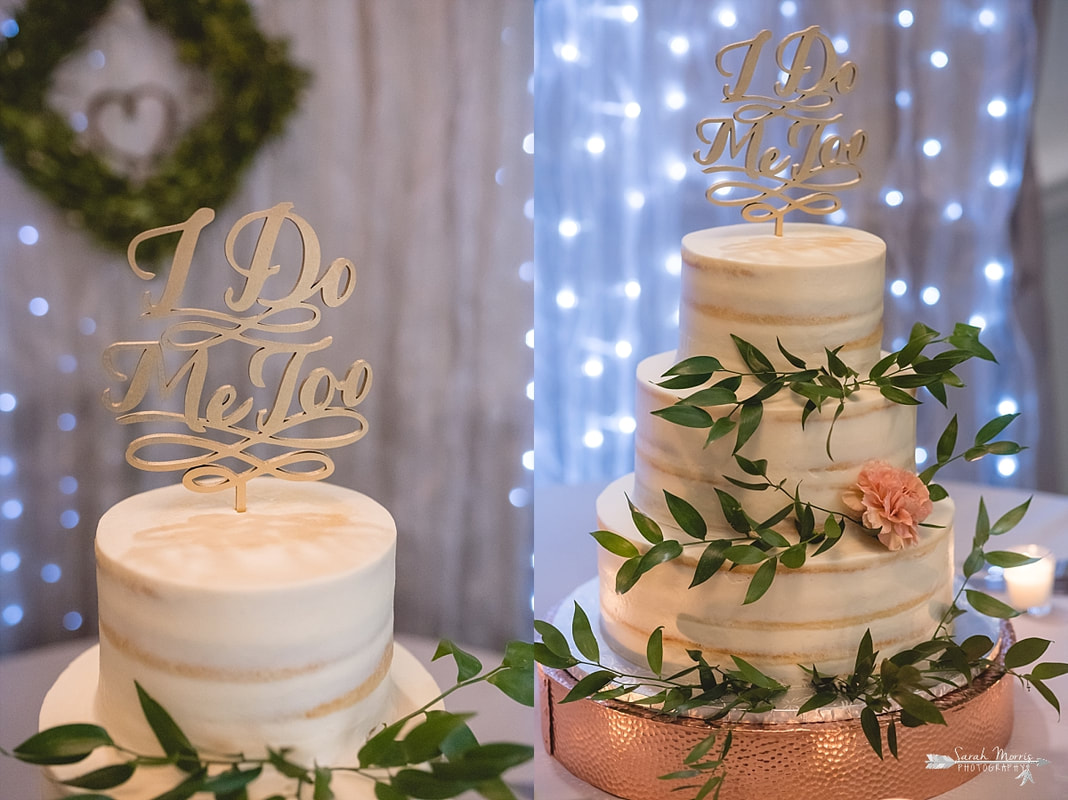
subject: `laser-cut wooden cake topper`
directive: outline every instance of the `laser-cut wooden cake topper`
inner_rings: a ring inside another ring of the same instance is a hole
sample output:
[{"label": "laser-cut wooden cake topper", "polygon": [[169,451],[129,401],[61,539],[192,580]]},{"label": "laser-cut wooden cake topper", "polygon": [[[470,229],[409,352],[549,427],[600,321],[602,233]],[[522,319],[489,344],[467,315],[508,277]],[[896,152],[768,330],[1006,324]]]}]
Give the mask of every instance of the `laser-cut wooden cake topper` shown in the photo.
[{"label": "laser-cut wooden cake topper", "polygon": [[[830,112],[836,96],[853,91],[858,71],[853,61],[840,61],[831,40],[816,26],[787,35],[776,47],[774,56],[781,78],[773,84],[774,97],[750,93],[750,85],[772,31],[762,30],[756,37],[724,47],[717,53],[715,64],[721,74],[732,81],[724,85],[724,103],[739,104],[731,117],[709,117],[698,122],[697,133],[705,147],[693,153],[706,174],[726,173],[727,177],[711,184],[705,198],[718,206],[742,206],[742,217],[749,222],[774,221],[776,235],[782,236],[784,215],[794,210],[814,215],[830,214],[841,207],[835,192],[858,184],[862,175],[857,162],[865,146],[866,133],[858,129],[847,140],[826,130],[840,120],[843,114]],[[793,150],[784,154],[777,146],[764,146],[763,137],[770,124],[777,120],[787,124],[786,145]],[[735,160],[744,151],[744,166],[717,163],[726,151]],[[734,197],[737,190],[752,192],[743,197]]]},{"label": "laser-cut wooden cake topper", "polygon": [[[202,207],[182,223],[149,230],[134,237],[128,248],[128,261],[136,276],[147,280],[155,277],[137,264],[136,253],[139,243],[163,235],[180,234],[161,295],[144,294],[141,318],[169,321],[158,341],[116,342],[105,350],[104,363],[110,377],[125,385],[122,391],[105,390],[103,400],[121,423],[169,423],[187,431],[139,435],[126,449],[127,462],[146,471],[184,470],[182,484],[196,493],[235,489],[235,511],[245,511],[247,481],[265,473],[291,480],[322,480],[334,472],[334,461],[322,451],[354,443],[367,432],[366,418],[354,409],[364,400],[373,382],[371,367],[362,358],[353,362],[341,379],[322,366],[305,371],[307,357],[330,346],[330,335],[308,343],[291,340],[293,336],[316,328],[322,313],[313,300],[317,294],[325,307],[339,307],[353,294],[357,270],[351,260],[336,257],[320,275],[320,244],[312,226],[292,211],[292,203],[280,203],[273,208],[248,214],[232,226],[225,241],[225,260],[240,277],[239,289],[228,288],[223,295],[225,310],[179,307],[201,231],[214,219],[214,211]],[[249,347],[248,374],[253,386],[266,389],[264,369],[267,362],[284,362],[273,402],[253,412],[254,398],[239,400],[237,388],[228,384],[214,389],[204,402],[210,350],[221,345]],[[277,240],[287,222],[296,227],[303,254],[295,277],[274,261]],[[184,380],[183,411],[137,410],[152,388],[164,398],[177,390]],[[240,231],[257,223],[261,226],[248,266],[238,263],[233,249]],[[345,430],[322,436],[290,431],[324,420]],[[151,447],[180,448],[193,454],[169,459],[146,457],[141,451]],[[168,372],[164,357],[171,352],[186,358],[173,374]]]}]

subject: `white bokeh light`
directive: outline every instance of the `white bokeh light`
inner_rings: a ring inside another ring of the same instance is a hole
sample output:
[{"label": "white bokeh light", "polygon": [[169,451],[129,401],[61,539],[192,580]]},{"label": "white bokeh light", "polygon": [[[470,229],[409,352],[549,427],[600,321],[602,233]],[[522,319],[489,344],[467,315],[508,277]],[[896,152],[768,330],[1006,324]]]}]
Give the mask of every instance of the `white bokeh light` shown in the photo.
[{"label": "white bokeh light", "polygon": [[994,11],[988,8],[984,8],[978,13],[977,18],[980,25],[986,28],[993,27],[997,21],[997,17]]},{"label": "white bokeh light", "polygon": [[604,444],[604,435],[602,431],[595,429],[587,431],[583,437],[583,444],[588,448],[594,449],[599,448]]},{"label": "white bokeh light", "polygon": [[0,513],[5,519],[12,520],[19,518],[23,512],[23,506],[20,500],[13,498],[5,501],[0,505]]},{"label": "white bokeh light", "polygon": [[534,155],[534,133],[529,133],[524,136],[522,144],[523,152],[529,155]]},{"label": "white bokeh light", "polygon": [[635,418],[629,415],[625,415],[620,418],[618,422],[618,428],[621,433],[629,435],[635,432],[637,426]]},{"label": "white bokeh light", "polygon": [[686,105],[686,97],[685,93],[678,89],[674,89],[667,92],[665,96],[665,105],[672,110],[678,110],[682,108]]},{"label": "white bokeh light", "polygon": [[671,252],[664,261],[665,269],[669,274],[676,275],[681,275],[682,261],[681,254],[678,252]]},{"label": "white bokeh light", "polygon": [[577,304],[577,294],[570,288],[564,287],[557,292],[556,299],[557,306],[562,309],[573,309]]},{"label": "white bokeh light", "polygon": [[940,291],[937,287],[929,286],[923,289],[920,295],[921,299],[926,305],[933,306],[939,302],[941,295]]},{"label": "white bokeh light", "polygon": [[641,113],[641,108],[640,104],[634,101],[632,101],[625,104],[624,109],[624,115],[630,119],[635,119],[639,117]]},{"label": "white bokeh light", "polygon": [[785,0],[780,4],[779,9],[781,14],[786,17],[793,17],[797,12],[797,6],[795,0]]},{"label": "white bokeh light", "polygon": [[617,357],[624,359],[629,358],[633,351],[633,346],[628,340],[619,340],[614,347],[614,351]]},{"label": "white bokeh light", "polygon": [[598,357],[589,357],[584,363],[582,369],[584,374],[589,377],[600,377],[604,371],[604,362]]},{"label": "white bokeh light", "polygon": [[903,296],[907,291],[908,287],[906,281],[897,278],[896,280],[892,281],[889,288],[893,295],[899,297]]},{"label": "white bokeh light", "polygon": [[1009,176],[1007,171],[1002,167],[995,167],[990,172],[988,176],[988,180],[992,187],[1003,187],[1008,181]]},{"label": "white bokeh light", "polygon": [[639,210],[645,205],[645,196],[643,192],[637,189],[630,189],[625,194],[625,200],[628,206],[634,210]]},{"label": "white bokeh light", "polygon": [[914,21],[914,16],[912,10],[904,9],[897,14],[897,22],[900,27],[905,28],[911,27]]},{"label": "white bokeh light", "polygon": [[981,314],[974,314],[969,317],[968,324],[981,330],[986,328],[987,320]]},{"label": "white bokeh light", "polygon": [[1013,398],[1003,398],[997,405],[997,411],[999,415],[1005,415],[1018,413],[1019,409],[1017,401]]},{"label": "white bokeh light", "polygon": [[669,42],[669,46],[672,52],[677,55],[684,55],[689,51],[690,45],[689,40],[684,36],[678,35],[671,38]]},{"label": "white bokeh light", "polygon": [[941,152],[942,148],[941,142],[933,137],[924,141],[922,147],[923,154],[929,157],[933,157],[937,155]]},{"label": "white bokeh light", "polygon": [[988,281],[995,282],[1002,280],[1005,276],[1005,268],[1001,263],[993,259],[984,266],[984,274]]},{"label": "white bokeh light", "polygon": [[918,466],[919,465],[926,463],[928,456],[927,450],[920,446],[915,447],[915,460]]},{"label": "white bokeh light", "polygon": [[14,410],[17,406],[17,401],[16,396],[8,392],[0,393],[0,412],[9,412]]},{"label": "white bokeh light", "polygon": [[668,176],[675,181],[682,181],[686,176],[686,164],[680,161],[674,161],[669,164],[667,170]]},{"label": "white bokeh light", "polygon": [[22,244],[29,245],[33,245],[37,243],[39,239],[39,234],[37,229],[31,225],[24,225],[19,228],[18,233],[19,240]]},{"label": "white bokeh light", "polygon": [[943,212],[944,218],[950,221],[955,221],[960,219],[963,214],[963,209],[960,203],[954,201],[947,204]]},{"label": "white bokeh light", "polygon": [[715,15],[716,21],[722,26],[726,28],[734,28],[738,21],[737,15],[732,8],[721,8]]},{"label": "white bokeh light", "polygon": [[632,280],[624,283],[624,294],[631,299],[637,299],[641,293],[641,285],[638,281]]},{"label": "white bokeh light", "polygon": [[558,45],[555,50],[560,59],[567,62],[577,62],[580,56],[580,52],[577,46],[573,43],[567,42]]},{"label": "white bokeh light", "polygon": [[0,614],[7,625],[12,626],[16,625],[23,619],[23,610],[21,606],[17,604],[10,604],[4,608]]},{"label": "white bokeh light", "polygon": [[997,460],[997,472],[1003,477],[1010,477],[1015,474],[1018,468],[1018,459],[1014,456],[1000,456]]},{"label": "white bokeh light", "polygon": [[636,6],[628,4],[621,9],[621,17],[625,22],[630,23],[636,22],[639,16],[639,12]]},{"label": "white bokeh light", "polygon": [[75,631],[81,628],[83,621],[82,615],[76,611],[71,611],[64,614],[62,622],[64,628],[69,631]]},{"label": "white bokeh light", "polygon": [[904,194],[900,191],[895,189],[893,190],[888,190],[884,195],[884,201],[888,206],[895,207],[900,205],[904,200]]},{"label": "white bokeh light", "polygon": [[606,143],[603,137],[597,134],[596,134],[589,137],[586,141],[585,145],[588,152],[594,155],[602,154],[605,151]]},{"label": "white bokeh light", "polygon": [[534,450],[529,450],[522,453],[521,461],[523,468],[529,471],[533,471],[534,467]]},{"label": "white bokeh light", "polygon": [[931,65],[938,69],[944,68],[948,65],[949,61],[948,55],[943,50],[935,50],[930,55],[930,61]]},{"label": "white bokeh light", "polygon": [[901,89],[895,95],[895,103],[900,108],[907,108],[911,106],[912,98],[911,92],[907,90]]},{"label": "white bokeh light", "polygon": [[31,314],[38,317],[41,317],[47,314],[49,310],[49,303],[44,297],[36,297],[31,299],[28,305],[28,308]]},{"label": "white bokeh light", "polygon": [[987,112],[991,117],[998,118],[1003,117],[1007,112],[1007,105],[1004,99],[1000,98],[994,98],[988,102],[986,108]]},{"label": "white bokeh light", "polygon": [[576,220],[569,218],[563,218],[558,225],[558,233],[565,238],[572,238],[580,232],[581,228],[580,224]]}]

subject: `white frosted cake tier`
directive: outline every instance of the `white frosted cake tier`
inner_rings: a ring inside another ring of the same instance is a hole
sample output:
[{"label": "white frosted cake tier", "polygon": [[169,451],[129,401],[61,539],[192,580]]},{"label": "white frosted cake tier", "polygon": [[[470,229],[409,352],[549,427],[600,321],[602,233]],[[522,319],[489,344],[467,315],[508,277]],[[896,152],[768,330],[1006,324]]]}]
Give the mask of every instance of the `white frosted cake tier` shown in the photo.
[{"label": "white frosted cake tier", "polygon": [[[947,499],[939,502],[925,524],[940,527],[920,527],[918,544],[893,552],[852,525],[834,547],[795,570],[780,566],[768,592],[753,604],[742,605],[756,566],[724,566],[705,583],[689,588],[702,548],[690,548],[681,557],[650,569],[625,595],[615,592],[615,576],[624,559],[600,548],[598,554],[602,632],[615,651],[629,660],[641,663],[649,635],[662,625],[666,671],[692,665],[686,650],[702,650],[709,663],[732,666],[731,655],[738,655],[775,679],[794,685],[805,681],[799,665],[816,665],[823,674],[851,673],[858,645],[866,629],[871,629],[874,649],[887,656],[930,638],[952,600],[954,503]],[[649,547],[633,524],[625,496],[633,493],[633,477],[629,475],[610,484],[597,499],[598,527],[621,534],[643,550]],[[695,542],[661,519],[665,537]]]},{"label": "white frosted cake tier", "polygon": [[381,719],[390,691],[388,680],[393,650],[393,612],[396,529],[387,510],[367,496],[334,485],[258,478],[247,484],[247,512],[234,512],[232,492],[197,494],[177,485],[132,496],[109,509],[99,522],[96,545],[100,630],[100,674],[96,700],[99,718],[114,735],[134,741],[152,740],[135,694],[135,679],[168,710],[197,746],[221,752],[259,753],[266,744],[285,742],[302,758],[334,759],[339,743],[360,739]]},{"label": "white frosted cake tier", "polygon": [[[113,715],[104,716],[95,689],[98,683],[99,648],[95,646],[85,651],[69,665],[46,695],[39,717],[40,730],[70,723],[87,723],[105,726],[119,744],[144,753],[162,755],[162,750],[152,736],[131,740],[115,733]],[[384,682],[384,701],[373,724],[389,724],[416,710],[440,694],[440,689],[428,671],[407,649],[398,644],[390,670]],[[163,794],[188,776],[174,766],[139,768],[133,778],[118,787],[107,790],[107,795],[118,800],[143,800]],[[58,781],[67,780],[127,759],[110,748],[99,748],[82,762],[45,769],[50,784],[45,798],[81,794],[84,790],[59,785]],[[336,800],[375,800],[374,782],[367,777],[344,771],[335,771],[331,785]],[[249,800],[262,800],[279,795],[294,797],[295,782],[267,767],[249,787]],[[365,735],[353,732],[350,737],[335,743],[336,757],[328,761],[319,760],[319,764],[332,767],[357,765],[357,752],[365,740]],[[277,749],[287,747],[284,739],[259,743],[258,750],[268,745]],[[213,794],[196,793],[191,800],[213,800]],[[139,706],[133,713],[143,719]],[[297,761],[311,767],[311,762]]]},{"label": "white frosted cake tier", "polygon": [[[786,487],[791,493],[799,483],[804,499],[816,506],[837,512],[847,511],[841,497],[854,485],[865,461],[881,460],[901,469],[915,470],[916,407],[887,401],[875,387],[863,387],[847,399],[842,414],[834,420],[836,401],[827,400],[822,411],[812,413],[803,428],[800,421],[805,400],[787,389],[764,401],[760,426],[739,452],[750,460],[768,459],[768,477],[776,482],[786,478]],[[644,359],[637,367],[635,454],[635,485],[631,499],[647,515],[671,521],[663,494],[664,489],[694,505],[711,526],[727,529],[715,491],[718,487],[736,496],[755,519],[767,519],[790,499],[775,491],[754,492],[735,488],[724,475],[751,483],[757,480],[741,472],[732,455],[736,436],[732,434],[706,445],[707,430],[676,425],[651,412],[670,406],[698,389],[672,390],[655,385],[678,359],[676,352],[666,352]],[[732,409],[730,405],[708,408],[714,416],[725,415]],[[833,422],[829,459],[827,453],[827,439]]]},{"label": "white frosted cake tier", "polygon": [[732,368],[744,368],[731,337],[731,333],[755,345],[779,367],[788,367],[776,344],[777,336],[789,351],[810,363],[823,363],[825,348],[842,347],[841,358],[862,373],[879,359],[882,335],[885,245],[879,237],[861,230],[813,223],[785,223],[783,237],[774,236],[772,223],[720,226],[687,234],[682,241],[682,289],[680,311],[679,357],[713,355]]}]

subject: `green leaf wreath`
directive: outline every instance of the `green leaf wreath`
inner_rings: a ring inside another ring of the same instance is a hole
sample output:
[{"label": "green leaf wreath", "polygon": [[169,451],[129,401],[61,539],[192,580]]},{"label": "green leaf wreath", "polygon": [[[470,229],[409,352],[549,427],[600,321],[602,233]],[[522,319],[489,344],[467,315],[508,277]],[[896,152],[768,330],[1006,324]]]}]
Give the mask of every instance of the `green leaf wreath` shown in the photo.
[{"label": "green leaf wreath", "polygon": [[[206,72],[212,81],[213,105],[204,118],[191,127],[143,182],[134,182],[112,170],[99,155],[83,148],[66,119],[47,105],[46,98],[54,69],[75,50],[111,4],[111,0],[30,0],[15,14],[18,35],[0,40],[0,146],[8,163],[20,171],[24,179],[66,212],[71,223],[84,229],[102,245],[122,251],[136,234],[184,218],[201,206],[219,207],[227,200],[263,142],[280,132],[286,117],[294,110],[309,75],[289,62],[284,42],[264,39],[245,0],[141,0],[146,17],[173,36],[180,60]],[[163,256],[167,242],[158,239],[143,246],[140,255],[150,262]]]},{"label": "green leaf wreath", "polygon": [[486,670],[478,658],[447,640],[441,640],[433,660],[451,655],[457,666],[456,684],[414,711],[374,732],[355,755],[357,764],[336,766],[296,764],[286,748],[268,748],[266,757],[209,753],[197,749],[170,715],[139,683],[136,687],[142,712],[165,755],[143,754],[116,741],[103,726],[75,722],[43,730],[4,754],[34,765],[62,765],[78,763],[99,748],[112,748],[123,760],[64,781],[65,785],[88,792],[71,796],[73,800],[112,800],[104,791],[123,785],[140,770],[174,766],[186,774],[177,785],[150,800],[185,800],[200,792],[211,794],[218,800],[248,800],[248,788],[267,768],[295,781],[292,793],[274,795],[267,800],[331,800],[336,796],[331,788],[332,777],[339,772],[357,773],[373,781],[376,800],[407,800],[411,798],[452,798],[472,790],[487,800],[515,800],[515,795],[502,778],[504,772],[533,758],[533,749],[528,745],[508,743],[479,743],[466,722],[474,715],[435,709],[443,699],[463,688],[482,682],[494,685],[516,702],[533,707],[533,644],[510,642],[500,665]]}]

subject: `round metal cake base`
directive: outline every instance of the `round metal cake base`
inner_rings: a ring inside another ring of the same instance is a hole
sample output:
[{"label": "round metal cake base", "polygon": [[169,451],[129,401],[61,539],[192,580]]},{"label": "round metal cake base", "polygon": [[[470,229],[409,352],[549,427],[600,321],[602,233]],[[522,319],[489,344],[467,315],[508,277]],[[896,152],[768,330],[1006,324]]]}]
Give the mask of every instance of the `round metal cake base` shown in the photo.
[{"label": "round metal cake base", "polygon": [[[968,686],[945,695],[936,701],[948,724],[905,728],[897,722],[898,758],[894,759],[885,749],[885,732],[888,721],[898,717],[897,711],[879,715],[884,741],[884,759],[874,753],[856,719],[829,722],[761,724],[672,717],[624,702],[582,700],[565,704],[559,702],[577,681],[565,670],[538,667],[543,738],[547,751],[574,775],[596,787],[627,800],[652,800],[690,796],[671,789],[696,783],[694,779],[662,780],[658,777],[680,770],[689,751],[713,731],[733,731],[720,800],[761,800],[782,795],[786,786],[791,800],[881,800],[900,796],[919,800],[938,796],[980,774],[964,764],[938,770],[926,768],[928,754],[943,754],[992,752],[1007,745],[1013,727],[1013,687],[1011,678],[994,666],[983,672]],[[1015,641],[1014,632],[1008,622],[1001,622],[1001,653]]]}]

